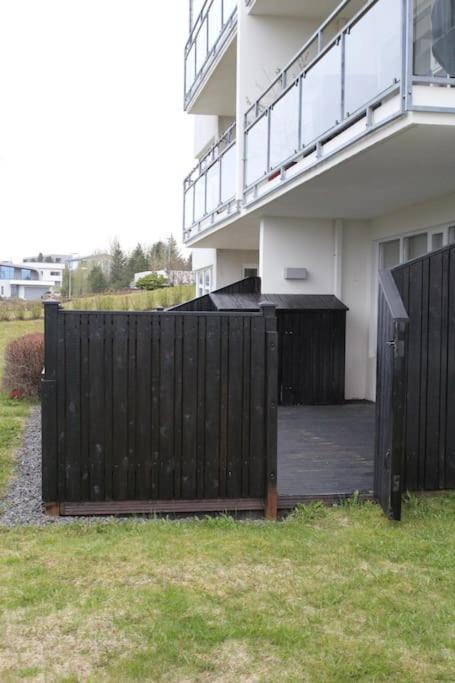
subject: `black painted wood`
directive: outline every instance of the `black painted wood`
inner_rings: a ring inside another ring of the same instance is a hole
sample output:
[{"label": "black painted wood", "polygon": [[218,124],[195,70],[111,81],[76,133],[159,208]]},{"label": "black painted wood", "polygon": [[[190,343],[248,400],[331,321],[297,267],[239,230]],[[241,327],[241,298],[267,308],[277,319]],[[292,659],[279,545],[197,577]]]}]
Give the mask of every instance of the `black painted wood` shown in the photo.
[{"label": "black painted wood", "polygon": [[[265,325],[266,313],[178,312],[122,313],[66,311],[55,306],[46,312],[46,350],[47,366],[43,404],[43,499],[47,502],[167,501],[211,499],[268,499],[267,475],[276,459],[276,412],[270,402],[270,386],[274,386],[273,373],[277,374],[277,349],[270,342],[270,324]],[[268,309],[267,317],[275,322],[275,314]]]},{"label": "black painted wood", "polygon": [[406,399],[405,372],[405,334],[408,323],[408,316],[395,281],[390,271],[382,271],[379,275],[377,359],[376,420],[374,487],[375,495],[388,517],[398,521],[401,517],[401,503],[404,460],[405,409]]},{"label": "black painted wood", "polygon": [[455,245],[451,245],[393,269],[392,273],[409,315],[409,326],[406,337],[406,406],[404,488],[411,490],[439,490],[455,488],[455,252]]}]

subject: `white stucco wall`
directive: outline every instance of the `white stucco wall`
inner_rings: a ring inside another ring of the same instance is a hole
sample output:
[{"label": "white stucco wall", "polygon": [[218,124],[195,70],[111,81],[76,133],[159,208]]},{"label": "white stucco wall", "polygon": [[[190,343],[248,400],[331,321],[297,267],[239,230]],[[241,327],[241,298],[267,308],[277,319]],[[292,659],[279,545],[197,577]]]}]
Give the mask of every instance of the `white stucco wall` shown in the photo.
[{"label": "white stucco wall", "polygon": [[[267,293],[315,293],[319,294],[334,293],[334,222],[330,220],[266,217],[261,220],[260,239],[260,273],[262,280],[262,292]],[[285,280],[283,269],[287,267],[300,267],[308,269],[308,280]]]},{"label": "white stucco wall", "polygon": [[216,288],[222,287],[237,281],[243,278],[243,266],[259,266],[259,250],[217,250]]},{"label": "white stucco wall", "polygon": [[194,157],[199,158],[217,138],[218,134],[218,117],[214,115],[194,115]]}]

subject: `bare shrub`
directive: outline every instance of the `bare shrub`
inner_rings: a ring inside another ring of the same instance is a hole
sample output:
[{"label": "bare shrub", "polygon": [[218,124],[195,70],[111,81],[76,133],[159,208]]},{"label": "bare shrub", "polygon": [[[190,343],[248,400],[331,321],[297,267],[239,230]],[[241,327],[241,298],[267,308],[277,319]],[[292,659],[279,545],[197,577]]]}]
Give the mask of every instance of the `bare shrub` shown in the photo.
[{"label": "bare shrub", "polygon": [[39,333],[33,333],[21,337],[9,343],[6,348],[5,353],[5,367],[2,385],[3,390],[7,392],[11,398],[30,398],[34,399],[39,397],[41,373],[44,363],[44,336]]}]

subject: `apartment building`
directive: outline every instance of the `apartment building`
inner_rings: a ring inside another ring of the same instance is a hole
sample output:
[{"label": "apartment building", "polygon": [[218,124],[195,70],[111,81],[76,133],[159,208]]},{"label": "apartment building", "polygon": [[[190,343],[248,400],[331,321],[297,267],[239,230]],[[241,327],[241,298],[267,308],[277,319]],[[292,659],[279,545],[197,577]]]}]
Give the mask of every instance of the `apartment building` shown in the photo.
[{"label": "apartment building", "polygon": [[[0,262],[0,298],[18,298],[26,300],[38,300],[49,291],[53,290],[56,285],[55,278],[51,278],[41,267],[43,264],[15,264],[11,262]],[[59,270],[59,277],[61,277],[61,271]],[[44,264],[49,266],[52,264]],[[57,269],[53,272],[57,273]]]},{"label": "apartment building", "polygon": [[198,295],[256,273],[261,276],[263,293],[335,294],[348,308],[346,347],[346,399],[375,399],[377,291],[378,270],[408,261],[455,241],[455,1],[449,0],[208,0],[190,0],[189,36],[185,48],[185,110],[194,117],[196,166],[184,180],[184,243],[192,248]]}]

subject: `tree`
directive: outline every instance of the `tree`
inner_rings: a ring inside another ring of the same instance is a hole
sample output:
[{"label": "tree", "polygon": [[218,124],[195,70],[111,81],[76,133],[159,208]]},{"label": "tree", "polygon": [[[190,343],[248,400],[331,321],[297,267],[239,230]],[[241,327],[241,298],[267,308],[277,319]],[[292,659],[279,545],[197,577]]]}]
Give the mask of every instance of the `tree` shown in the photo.
[{"label": "tree", "polygon": [[63,273],[61,289],[61,294],[64,298],[69,296],[69,269],[67,265],[64,270]]},{"label": "tree", "polygon": [[166,268],[166,244],[162,241],[158,241],[153,244],[150,249],[148,255],[149,265],[151,270],[160,270]]},{"label": "tree", "polygon": [[110,281],[110,285],[112,289],[122,289],[129,285],[129,275],[127,267],[127,260],[118,240],[116,238],[111,247],[111,258]]},{"label": "tree", "polygon": [[135,273],[143,272],[149,270],[148,261],[142,246],[139,242],[129,257],[128,262],[128,273],[130,282],[133,278]]},{"label": "tree", "polygon": [[106,291],[108,284],[105,276],[100,266],[95,264],[90,270],[88,276],[88,286],[89,292],[94,293],[100,293]]}]

